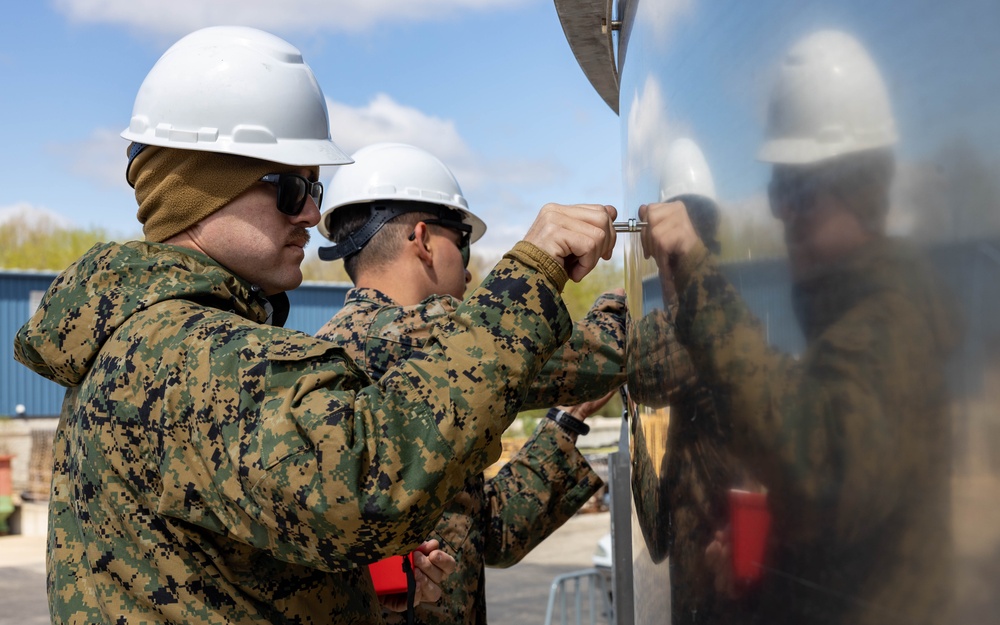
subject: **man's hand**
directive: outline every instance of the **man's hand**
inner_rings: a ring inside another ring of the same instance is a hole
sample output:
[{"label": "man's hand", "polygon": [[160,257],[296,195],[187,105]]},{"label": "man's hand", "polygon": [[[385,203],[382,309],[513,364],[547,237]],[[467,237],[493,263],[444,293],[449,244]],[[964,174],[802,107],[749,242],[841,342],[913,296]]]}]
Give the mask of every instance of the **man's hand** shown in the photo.
[{"label": "man's hand", "polygon": [[[435,540],[429,540],[420,545],[413,553],[414,575],[416,582],[416,589],[414,605],[427,602],[432,603],[439,600],[442,593],[440,585],[443,579],[456,570],[456,561],[452,556],[439,549],[439,542]],[[406,594],[401,594],[383,596],[378,599],[386,609],[397,612],[402,612],[406,610]]]},{"label": "man's hand", "polygon": [[594,400],[585,402],[569,407],[557,406],[557,408],[569,414],[578,420],[583,421],[589,416],[601,409],[618,391],[617,387],[604,396]]},{"label": "man's hand", "polygon": [[612,224],[618,212],[613,206],[591,204],[563,205],[549,203],[545,205],[523,239],[547,253],[562,265],[571,279],[578,282],[595,267],[599,259],[610,260],[617,236]]},{"label": "man's hand", "polygon": [[667,203],[657,203],[641,206],[638,213],[639,219],[647,223],[640,236],[645,258],[653,257],[662,275],[672,275],[672,270],[678,260],[694,248],[701,241],[692,224],[685,205],[681,202],[671,202]]},{"label": "man's hand", "polygon": [[738,599],[745,594],[745,589],[740,587],[735,578],[732,567],[732,553],[731,530],[728,526],[724,529],[716,532],[713,542],[705,549],[705,562],[708,569],[714,573],[714,583],[716,592],[731,599]]}]

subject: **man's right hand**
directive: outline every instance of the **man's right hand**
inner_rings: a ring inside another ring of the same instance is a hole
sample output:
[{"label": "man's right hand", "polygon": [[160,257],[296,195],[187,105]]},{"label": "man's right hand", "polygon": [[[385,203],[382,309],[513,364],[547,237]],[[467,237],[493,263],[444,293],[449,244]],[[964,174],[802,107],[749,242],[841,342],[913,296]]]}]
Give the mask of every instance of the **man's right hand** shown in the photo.
[{"label": "man's right hand", "polygon": [[618,211],[612,206],[593,204],[561,205],[549,203],[544,206],[523,239],[534,245],[551,256],[564,267],[570,279],[578,282],[596,266],[599,259],[610,260],[616,239],[613,223]]},{"label": "man's right hand", "polygon": [[693,249],[701,241],[682,202],[675,201],[667,203],[656,203],[640,206],[638,213],[638,218],[648,224],[640,235],[644,257],[654,259],[662,277],[672,277],[672,270],[675,262]]}]

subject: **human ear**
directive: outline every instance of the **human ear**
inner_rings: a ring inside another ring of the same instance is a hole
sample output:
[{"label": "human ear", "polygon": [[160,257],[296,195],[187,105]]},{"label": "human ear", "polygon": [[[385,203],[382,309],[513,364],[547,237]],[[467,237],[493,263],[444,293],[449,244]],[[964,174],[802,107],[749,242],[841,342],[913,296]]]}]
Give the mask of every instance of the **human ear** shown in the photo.
[{"label": "human ear", "polygon": [[412,243],[414,251],[419,259],[428,266],[433,266],[433,253],[430,243],[430,234],[429,229],[425,223],[421,221],[416,224],[409,238]]}]

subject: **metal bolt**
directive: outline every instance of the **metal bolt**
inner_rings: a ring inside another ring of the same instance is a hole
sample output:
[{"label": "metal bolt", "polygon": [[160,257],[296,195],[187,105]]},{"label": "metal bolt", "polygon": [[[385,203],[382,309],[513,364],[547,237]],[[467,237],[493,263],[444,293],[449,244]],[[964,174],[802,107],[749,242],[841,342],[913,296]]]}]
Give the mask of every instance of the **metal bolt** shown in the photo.
[{"label": "metal bolt", "polygon": [[614,230],[617,232],[640,232],[648,223],[640,221],[634,218],[631,218],[626,221],[618,222],[613,223]]}]

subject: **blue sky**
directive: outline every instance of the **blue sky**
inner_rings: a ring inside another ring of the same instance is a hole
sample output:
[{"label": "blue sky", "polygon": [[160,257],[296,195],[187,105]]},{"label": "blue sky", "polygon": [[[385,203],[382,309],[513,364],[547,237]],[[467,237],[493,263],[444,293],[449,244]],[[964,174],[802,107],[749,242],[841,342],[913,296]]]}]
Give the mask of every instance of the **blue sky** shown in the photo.
[{"label": "blue sky", "polygon": [[[292,0],[41,0],[9,4],[0,23],[0,173],[0,220],[15,213],[51,214],[73,226],[105,228],[115,239],[138,235],[134,198],[123,177],[125,141],[118,136],[128,123],[136,90],[161,53],[181,36],[200,27],[229,22],[268,29],[298,46],[317,75],[330,105],[333,139],[349,153],[376,140],[414,143],[436,154],[455,171],[473,210],[490,225],[478,248],[479,253],[494,258],[519,239],[545,201],[614,203],[625,216],[636,210],[619,204],[652,200],[637,189],[623,190],[621,121],[592,89],[566,43],[552,0]],[[768,168],[753,160],[762,136],[766,100],[775,65],[792,42],[815,28],[832,27],[850,30],[868,47],[885,75],[900,131],[896,201],[905,231],[908,207],[949,201],[927,195],[943,186],[932,180],[948,162],[934,162],[941,146],[958,140],[972,143],[990,168],[999,171],[1000,120],[995,113],[1000,93],[1000,49],[994,37],[1000,9],[994,0],[910,3],[904,12],[896,0],[757,0],[750,6],[703,0],[650,0],[643,3],[659,43],[656,49],[630,51],[656,66],[654,73],[626,80],[622,111],[637,98],[658,102],[651,118],[638,121],[689,133],[702,146],[713,172],[723,209],[731,215],[769,218],[764,193]]]},{"label": "blue sky", "polygon": [[547,201],[618,203],[621,197],[619,119],[591,88],[568,47],[551,0],[288,0],[284,2],[176,0],[48,0],[10,3],[0,24],[0,131],[4,142],[0,164],[6,184],[0,185],[0,217],[23,212],[50,213],[74,226],[104,228],[118,239],[139,233],[133,194],[123,179],[125,141],[117,135],[127,126],[136,90],[158,57],[174,40],[199,27],[225,23],[249,25],[274,32],[298,46],[316,73],[330,105],[333,140],[350,153],[373,141],[392,140],[414,143],[436,154],[454,170],[473,210],[487,221],[490,230],[479,246],[484,253],[501,253],[522,235],[541,206]]}]

